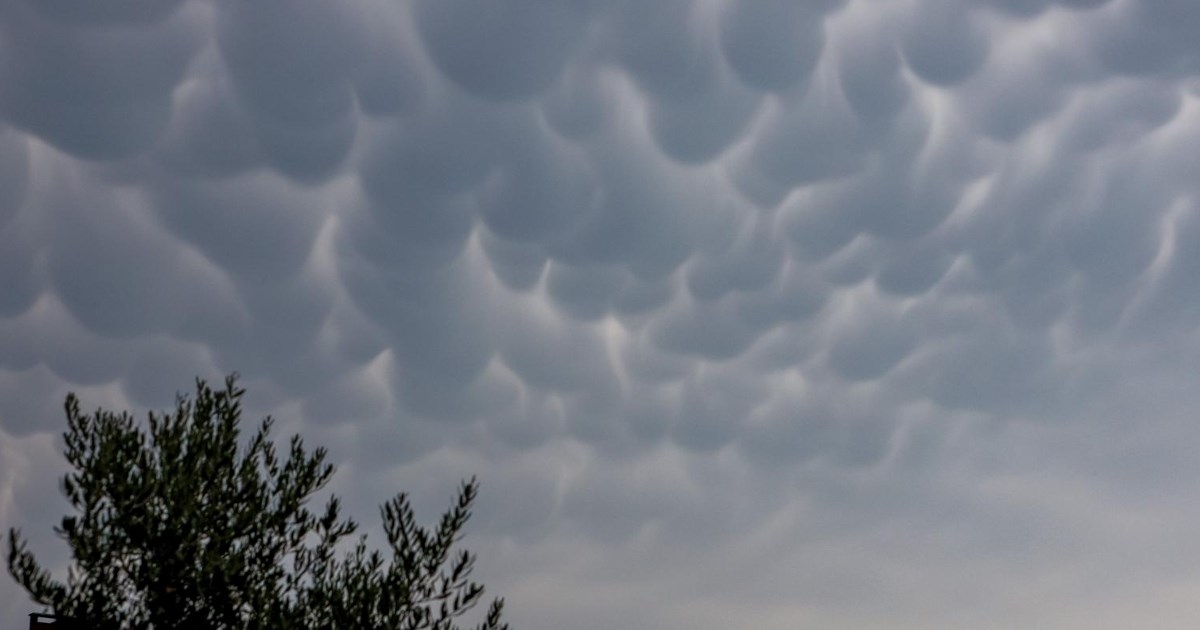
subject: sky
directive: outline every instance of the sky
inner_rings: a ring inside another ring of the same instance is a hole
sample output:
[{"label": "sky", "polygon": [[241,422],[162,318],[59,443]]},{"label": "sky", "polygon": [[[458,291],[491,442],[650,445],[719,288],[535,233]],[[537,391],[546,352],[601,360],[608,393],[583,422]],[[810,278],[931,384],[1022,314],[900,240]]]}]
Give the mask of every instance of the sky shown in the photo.
[{"label": "sky", "polygon": [[[689,629],[1194,628],[1200,616],[1200,283],[1200,2],[1176,0],[0,0],[0,525],[22,527],[43,560],[63,569],[68,553],[49,529],[67,510],[59,491],[63,397],[76,391],[86,409],[167,409],[194,381],[240,372],[250,419],[274,415],[278,430],[327,447],[339,470],[331,487],[361,522],[376,524],[377,505],[402,490],[431,524],[464,478],[478,475],[482,492],[463,544],[479,554],[477,577],[506,601],[513,630]],[[0,623],[16,629],[35,608],[6,576],[0,580]]]}]

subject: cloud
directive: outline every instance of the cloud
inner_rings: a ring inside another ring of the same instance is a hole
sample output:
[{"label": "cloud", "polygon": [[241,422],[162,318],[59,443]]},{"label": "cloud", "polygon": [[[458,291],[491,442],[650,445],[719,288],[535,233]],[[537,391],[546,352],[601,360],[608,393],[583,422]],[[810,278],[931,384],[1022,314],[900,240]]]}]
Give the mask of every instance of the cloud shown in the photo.
[{"label": "cloud", "polygon": [[952,1],[923,3],[922,11],[909,13],[900,36],[901,48],[907,67],[924,81],[936,86],[952,86],[972,75],[987,59],[990,47],[989,35],[982,23],[982,15],[971,8],[969,4]]},{"label": "cloud", "polygon": [[720,42],[727,61],[746,85],[765,90],[786,90],[802,82],[811,74],[819,59],[824,45],[823,14],[842,2],[817,2],[800,4],[767,0],[726,4],[720,22]]},{"label": "cloud", "polygon": [[[1192,287],[1198,264],[1196,6],[1188,0],[821,0],[658,0],[407,0],[9,1],[0,8],[0,512],[49,550],[50,458],[64,393],[79,390],[87,406],[161,408],[196,378],[240,371],[250,392],[248,416],[271,413],[341,461],[348,504],[362,516],[399,488],[436,513],[457,479],[477,472],[486,484],[472,533],[490,589],[509,598],[517,626],[756,627],[1128,627],[1130,618],[1184,628],[1195,612],[1176,595],[1193,587],[1181,562],[1200,518],[1187,491],[1200,477],[1190,450],[1200,301]],[[0,595],[16,613],[28,608],[8,584]]]},{"label": "cloud", "polygon": [[0,79],[6,87],[0,94],[0,107],[8,122],[71,154],[87,159],[114,159],[132,156],[150,147],[171,117],[171,91],[181,80],[201,38],[198,19],[192,19],[201,9],[195,5],[170,13],[170,2],[150,9],[153,18],[129,19],[133,15],[144,16],[149,3],[115,3],[109,10],[80,9],[81,3],[52,2],[38,14],[26,2],[9,4],[3,12],[3,50]]}]

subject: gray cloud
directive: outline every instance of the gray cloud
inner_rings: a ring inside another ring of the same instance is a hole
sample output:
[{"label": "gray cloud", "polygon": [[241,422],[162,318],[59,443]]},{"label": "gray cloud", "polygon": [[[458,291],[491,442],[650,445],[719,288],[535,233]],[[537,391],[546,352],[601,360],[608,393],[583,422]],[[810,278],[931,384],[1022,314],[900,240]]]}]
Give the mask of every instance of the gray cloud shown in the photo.
[{"label": "gray cloud", "polygon": [[432,2],[417,0],[413,5],[415,23],[430,59],[448,78],[469,91],[485,98],[514,99],[527,97],[548,87],[558,76],[584,30],[588,2],[545,3],[527,0],[513,0],[482,6],[468,1]]},{"label": "gray cloud", "polygon": [[[145,19],[131,19],[131,15],[144,16],[149,3],[116,3],[108,10],[80,9],[81,3],[52,2],[38,14],[25,2],[8,3],[3,10],[3,60],[0,64],[0,80],[6,87],[0,94],[0,108],[9,122],[68,152],[86,159],[111,159],[131,156],[151,146],[171,117],[171,91],[183,77],[186,67],[202,37],[198,5],[171,13],[169,3],[148,10],[154,15]],[[113,27],[91,26],[116,21]],[[130,20],[134,25],[120,25]]]},{"label": "gray cloud", "polygon": [[990,38],[983,23],[983,16],[967,3],[947,0],[926,2],[921,11],[908,13],[900,35],[901,48],[907,67],[924,81],[936,86],[952,86],[973,75],[989,56]]},{"label": "gray cloud", "polygon": [[[255,1],[13,0],[0,4],[0,513],[62,562],[47,531],[60,403],[67,390],[80,391],[87,406],[164,407],[195,378],[243,373],[252,408],[329,447],[344,473],[338,489],[366,521],[378,500],[404,488],[432,515],[458,479],[477,472],[486,484],[472,533],[490,589],[510,599],[515,627],[793,628],[797,622],[823,627],[1186,627],[1194,615],[1184,563],[1199,518],[1188,490],[1200,479],[1192,452],[1200,226],[1196,184],[1198,11],[1190,0],[833,0],[805,3],[770,0]],[[0,592],[13,625],[28,607],[9,583]]]}]

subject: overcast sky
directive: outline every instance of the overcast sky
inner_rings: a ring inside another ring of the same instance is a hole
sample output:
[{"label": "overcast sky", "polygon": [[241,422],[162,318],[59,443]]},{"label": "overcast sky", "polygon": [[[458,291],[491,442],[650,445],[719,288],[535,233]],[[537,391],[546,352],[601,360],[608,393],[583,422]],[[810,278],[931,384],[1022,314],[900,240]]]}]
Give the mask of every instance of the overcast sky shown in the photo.
[{"label": "overcast sky", "polygon": [[[432,523],[461,479],[476,473],[484,485],[466,540],[490,593],[507,597],[513,630],[1195,628],[1200,612],[1200,1],[1167,0],[0,0],[0,524],[24,527],[39,555],[62,567],[66,549],[49,531],[67,507],[58,493],[63,396],[75,390],[86,408],[163,409],[197,377],[241,372],[253,419],[272,412],[281,430],[327,446],[340,469],[334,485],[361,521],[376,523],[376,506],[398,490],[412,491],[421,517]],[[2,575],[0,623],[17,629],[34,606]]]}]

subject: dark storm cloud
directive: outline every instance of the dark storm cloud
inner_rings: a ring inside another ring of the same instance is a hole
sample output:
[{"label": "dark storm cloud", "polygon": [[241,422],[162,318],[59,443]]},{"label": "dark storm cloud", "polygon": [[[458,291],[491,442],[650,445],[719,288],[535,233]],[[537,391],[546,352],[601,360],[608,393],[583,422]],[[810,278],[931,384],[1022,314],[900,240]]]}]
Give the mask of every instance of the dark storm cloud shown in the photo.
[{"label": "dark storm cloud", "polygon": [[484,5],[466,0],[436,1],[417,0],[412,6],[416,26],[430,58],[440,71],[460,86],[485,98],[506,99],[526,98],[546,88],[557,79],[567,59],[584,33],[588,6],[597,2],[543,2],[535,0],[510,0]]},{"label": "dark storm cloud", "polygon": [[86,159],[112,159],[132,156],[151,147],[171,117],[171,91],[183,78],[187,65],[203,37],[198,5],[171,12],[172,1],[151,9],[153,16],[134,20],[132,15],[143,16],[152,3],[116,3],[108,10],[86,10],[80,3],[52,2],[38,11],[33,8],[41,3],[9,2],[0,10],[3,37],[0,67],[0,108],[9,122],[68,152]]},{"label": "dark storm cloud", "polygon": [[946,87],[955,85],[972,76],[987,59],[990,49],[990,38],[983,21],[984,16],[968,3],[951,0],[934,0],[923,4],[922,11],[908,13],[901,28],[900,43],[905,62],[912,71],[923,80],[933,85]]},{"label": "dark storm cloud", "polygon": [[[1132,618],[1170,629],[1193,617],[1171,595],[1187,586],[1165,548],[1186,541],[1200,519],[1183,489],[1200,474],[1189,458],[1200,304],[1196,151],[1200,12],[1190,0],[658,0],[351,0],[161,1],[8,0],[0,8],[0,516],[36,529],[52,510],[33,482],[46,473],[62,395],[75,388],[89,405],[163,407],[195,377],[242,371],[255,413],[272,412],[344,461],[345,492],[359,513],[400,487],[432,507],[458,477],[478,472],[486,484],[477,530],[490,588],[510,598],[517,624],[535,629],[586,616],[593,627],[793,627],[799,618],[827,627],[1010,627],[1030,624],[1126,628]],[[1130,566],[1141,573],[1136,594],[1107,578]],[[2,596],[19,613],[26,605],[6,586]]]},{"label": "dark storm cloud", "polygon": [[248,2],[224,1],[215,3],[215,38],[240,104],[245,108],[254,125],[256,136],[272,164],[280,171],[301,181],[320,181],[338,168],[354,142],[357,118],[352,80],[353,70],[361,64],[366,27],[365,3],[330,3],[319,0],[281,1]]},{"label": "dark storm cloud", "polygon": [[[87,329],[104,336],[131,337],[154,332],[171,334],[177,332],[191,319],[222,314],[221,302],[230,299],[224,278],[201,256],[178,243],[174,238],[149,220],[146,206],[65,164],[52,175],[48,188],[28,209],[42,220],[42,236],[50,242],[43,249],[46,270],[55,295]],[[237,309],[236,303],[225,302],[229,310]]]}]

